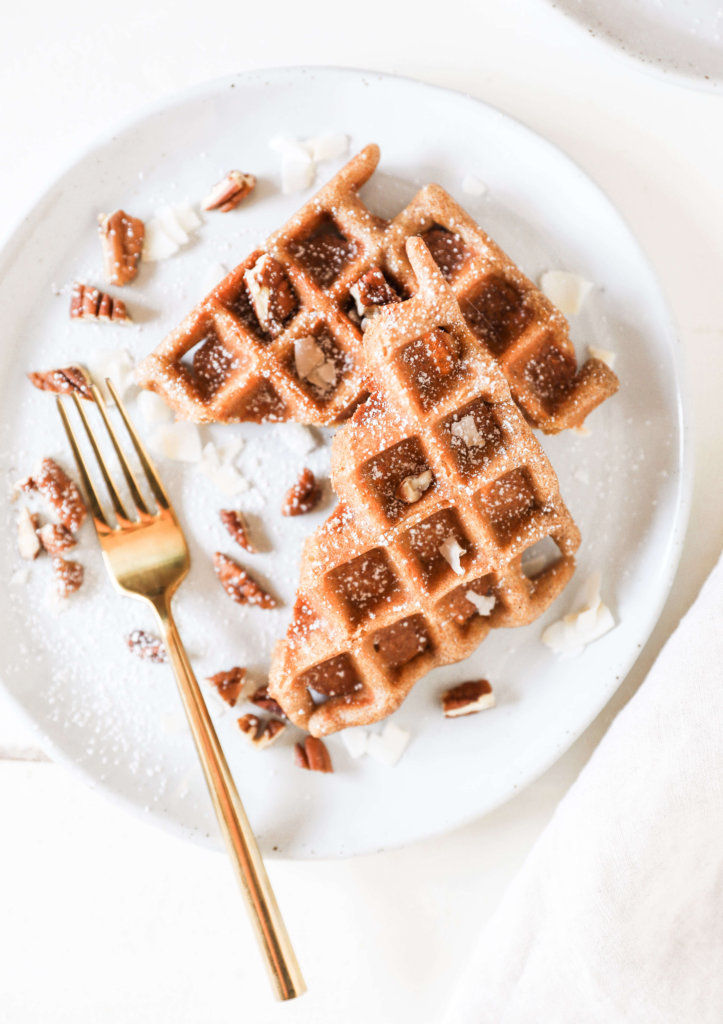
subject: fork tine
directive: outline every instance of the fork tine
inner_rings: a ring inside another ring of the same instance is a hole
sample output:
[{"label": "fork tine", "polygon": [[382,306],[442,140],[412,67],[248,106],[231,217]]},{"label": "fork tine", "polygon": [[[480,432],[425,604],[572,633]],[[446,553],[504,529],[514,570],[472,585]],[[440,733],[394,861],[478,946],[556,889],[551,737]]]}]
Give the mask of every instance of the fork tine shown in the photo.
[{"label": "fork tine", "polygon": [[118,440],[117,434],[108,414],[106,403],[100,391],[95,385],[91,385],[91,390],[109,435],[134,502],[137,511],[147,515],[151,514],[143,497],[140,492],[135,478],[122,448]]},{"label": "fork tine", "polygon": [[64,427],[89,504],[91,513],[97,529],[100,533],[113,530],[108,523],[102,508],[99,498],[91,480],[84,457],[77,442],[75,434],[69,420],[62,400],[57,398],[56,403],[60,417]]},{"label": "fork tine", "polygon": [[112,381],[106,377],[106,384],[116,404],[143,468],[150,488],[160,507],[167,510],[171,507],[171,503],[160,480],[153,464],[136,430],[128,416],[124,406]]},{"label": "fork tine", "polygon": [[100,469],[111,499],[116,516],[125,523],[131,522],[130,518],[124,507],[120,496],[108,470],[104,457],[99,447],[88,419],[76,392],[72,396]]}]

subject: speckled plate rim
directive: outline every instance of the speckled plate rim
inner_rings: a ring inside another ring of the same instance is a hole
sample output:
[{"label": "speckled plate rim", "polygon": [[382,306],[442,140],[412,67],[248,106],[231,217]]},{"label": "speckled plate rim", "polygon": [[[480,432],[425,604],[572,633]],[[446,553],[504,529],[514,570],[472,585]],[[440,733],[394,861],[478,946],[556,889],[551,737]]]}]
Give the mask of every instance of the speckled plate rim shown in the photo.
[{"label": "speckled plate rim", "polygon": [[600,46],[632,68],[645,72],[659,81],[664,81],[673,86],[682,86],[698,91],[711,93],[719,96],[723,94],[723,74],[719,77],[692,73],[683,69],[674,63],[650,53],[644,53],[631,44],[629,49],[602,25],[596,23],[593,19],[586,17],[582,10],[578,12],[570,9],[556,0],[544,0],[548,5],[577,31],[594,40],[595,44]]},{"label": "speckled plate rim", "polygon": [[[691,406],[689,399],[680,340],[662,288],[633,231],[602,188],[571,158],[556,146],[515,118],[468,94],[423,82],[410,77],[360,69],[329,66],[297,66],[246,71],[201,83],[149,104],[117,124],[112,132],[97,136],[62,172],[49,175],[49,184],[40,197],[0,242],[0,277],[24,245],[28,232],[42,219],[44,211],[56,193],[89,156],[141,121],[197,98],[214,94],[236,83],[282,75],[328,74],[406,82],[424,91],[449,95],[487,108],[525,134],[538,146],[547,148],[568,163],[570,172],[596,191],[623,227],[655,285],[657,301],[666,315],[666,334],[676,374],[676,428],[678,437],[675,497],[667,543],[661,553],[664,584],[640,621],[637,639],[622,666],[618,663],[619,676],[612,672],[609,690],[579,718],[577,728],[571,731],[562,747],[551,750],[548,757],[540,760],[529,771],[520,773],[515,790],[502,799],[495,799],[482,809],[477,808],[445,831],[454,831],[497,809],[545,773],[588,727],[610,700],[643,651],[667,601],[680,558],[688,522],[693,484]],[[43,751],[92,789],[98,791],[138,819],[162,828],[173,835],[221,851],[220,838],[205,836],[161,815],[148,815],[129,795],[106,788],[89,770],[78,764],[61,749],[13,696],[0,678],[0,703],[6,701],[37,736]],[[418,830],[406,840],[362,851],[357,855],[402,847],[439,834],[439,828]],[[283,859],[305,859],[271,851],[265,856]],[[355,856],[357,851],[343,851],[337,857]]]}]

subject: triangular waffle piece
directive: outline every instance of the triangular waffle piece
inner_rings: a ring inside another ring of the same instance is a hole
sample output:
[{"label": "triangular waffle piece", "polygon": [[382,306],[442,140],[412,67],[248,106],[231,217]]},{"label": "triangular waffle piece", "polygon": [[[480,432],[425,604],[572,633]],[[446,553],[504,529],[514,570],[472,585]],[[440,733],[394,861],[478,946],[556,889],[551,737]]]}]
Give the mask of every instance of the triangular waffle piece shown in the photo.
[{"label": "triangular waffle piece", "polygon": [[419,234],[424,238],[457,297],[475,339],[499,361],[520,407],[533,424],[550,433],[582,423],[589,412],[618,388],[617,377],[603,362],[590,358],[579,370],[566,320],[451,197],[437,185],[426,186],[401,213],[389,222],[373,214],[359,198],[359,189],[371,176],[379,160],[379,148],[372,144],[360,152],[283,227],[230,274],[137,369],[137,382],[160,393],[181,417],[200,422],[287,420],[323,425],[341,422],[367,394],[363,331],[384,304],[413,294],[416,283],[404,249],[408,238]]},{"label": "triangular waffle piece", "polygon": [[[406,250],[420,286],[413,298],[383,309],[365,334],[365,351],[375,391],[333,438],[331,479],[340,502],[326,523],[309,538],[303,552],[298,595],[287,636],[274,653],[269,690],[291,720],[316,736],[381,719],[399,706],[417,679],[434,667],[468,657],[492,627],[523,625],[541,615],[572,575],[580,535],[559,494],[557,476],[515,402],[497,362],[478,342],[462,315],[456,297],[420,238],[408,240]],[[524,554],[541,542],[557,548],[555,562],[523,570]]]}]

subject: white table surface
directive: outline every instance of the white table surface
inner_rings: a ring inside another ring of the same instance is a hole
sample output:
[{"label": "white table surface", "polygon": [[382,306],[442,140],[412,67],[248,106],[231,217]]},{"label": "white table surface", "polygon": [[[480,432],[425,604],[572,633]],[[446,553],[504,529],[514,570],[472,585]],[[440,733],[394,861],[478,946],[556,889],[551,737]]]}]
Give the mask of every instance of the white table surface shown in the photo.
[{"label": "white table surface", "polygon": [[199,81],[246,68],[291,64],[340,64],[402,73],[472,93],[524,121],[568,152],[609,193],[643,244],[667,291],[685,347],[696,430],[696,474],[691,526],[677,578],[658,628],[616,698],[580,740],[543,778],[498,812],[453,834],[384,855],[340,862],[273,862],[269,868],[311,989],[295,1005],[273,1005],[229,868],[222,856],[184,844],[109,805],[42,756],[35,733],[9,713],[0,717],[0,1023],[235,1022],[311,1024],[437,1022],[470,943],[619,708],[638,687],[660,646],[696,593],[721,545],[723,519],[723,400],[723,289],[720,284],[723,229],[723,99],[651,77],[610,54],[540,0],[450,0],[441,7],[369,1],[359,10],[332,3],[260,5],[178,1],[164,10],[133,0],[109,14],[90,0],[68,0],[61,8],[44,0],[5,12],[0,40],[0,135],[5,141],[0,169],[0,233],[7,231],[52,175],[92,139],[158,97]]}]

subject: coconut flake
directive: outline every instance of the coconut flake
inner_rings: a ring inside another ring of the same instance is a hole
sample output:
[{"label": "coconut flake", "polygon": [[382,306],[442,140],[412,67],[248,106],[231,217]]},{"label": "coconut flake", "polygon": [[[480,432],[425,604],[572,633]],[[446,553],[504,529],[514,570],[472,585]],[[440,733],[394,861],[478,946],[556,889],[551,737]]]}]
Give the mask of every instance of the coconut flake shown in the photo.
[{"label": "coconut flake", "polygon": [[282,189],[283,194],[289,194],[304,190],[311,186],[315,177],[315,164],[309,153],[300,146],[298,147],[285,149],[282,154],[282,165],[281,169]]},{"label": "coconut flake", "polygon": [[552,303],[565,315],[574,315],[579,313],[588,294],[593,289],[593,284],[577,274],[565,271],[552,270],[543,273],[540,279],[540,286],[543,292]]},{"label": "coconut flake", "polygon": [[438,550],[448,563],[456,575],[463,575],[464,571],[460,562],[461,557],[466,554],[466,550],[462,548],[458,541],[454,535],[450,535],[439,545]]},{"label": "coconut flake", "polygon": [[325,355],[313,335],[304,335],[295,339],[294,344],[294,352],[296,372],[301,379],[308,379],[310,374],[325,363]]},{"label": "coconut flake", "polygon": [[381,763],[390,767],[397,764],[405,750],[411,737],[409,732],[400,728],[393,722],[389,720],[380,734],[373,733],[368,737],[367,750],[368,754]]},{"label": "coconut flake", "polygon": [[142,256],[143,262],[155,262],[169,258],[179,251],[179,247],[165,231],[159,221],[152,219],[146,223]]},{"label": "coconut flake", "polygon": [[342,741],[351,757],[356,759],[367,753],[368,749],[369,734],[365,729],[359,727],[342,731],[341,736]]},{"label": "coconut flake", "polygon": [[467,175],[463,178],[462,185],[462,191],[467,194],[475,196],[480,196],[485,194],[488,190],[487,185],[480,179],[472,175]]},{"label": "coconut flake", "polygon": [[184,202],[173,205],[167,205],[158,209],[154,217],[146,223],[142,259],[147,262],[163,260],[173,255],[191,240],[192,235],[203,223],[189,202]]},{"label": "coconut flake", "polygon": [[340,158],[349,153],[349,136],[345,134],[328,134],[304,140],[313,160],[319,162]]},{"label": "coconut flake", "polygon": [[482,616],[489,616],[496,605],[496,597],[493,595],[481,595],[469,589],[465,594],[465,598],[474,606],[478,614]]},{"label": "coconut flake", "polygon": [[617,354],[611,350],[588,345],[588,353],[591,358],[595,358],[603,362],[611,369],[613,369],[617,358]]},{"label": "coconut flake", "polygon": [[182,229],[190,235],[201,227],[203,222],[196,210],[190,202],[186,201],[176,204],[172,208],[173,214],[176,221]]},{"label": "coconut flake", "polygon": [[195,424],[185,421],[161,424],[150,434],[148,439],[151,447],[155,452],[163,457],[176,461],[190,463],[198,462],[201,457],[201,443],[198,429]]},{"label": "coconut flake", "polygon": [[317,367],[309,373],[307,379],[318,388],[325,393],[336,384],[337,376],[337,369],[333,360],[327,359],[321,365]]},{"label": "coconut flake", "polygon": [[141,390],[136,400],[137,406],[146,424],[150,426],[158,426],[159,424],[168,423],[172,421],[174,417],[173,411],[159,395],[154,392],[147,390]]},{"label": "coconut flake", "polygon": [[242,438],[236,438],[224,446],[218,446],[212,442],[208,442],[203,448],[198,467],[201,472],[223,493],[231,497],[235,496],[249,489],[249,485],[246,479],[232,463],[240,451],[243,444]]},{"label": "coconut flake", "polygon": [[473,414],[467,414],[459,420],[454,422],[451,426],[451,431],[452,435],[460,440],[468,447],[483,447],[486,443],[486,439],[477,427]]},{"label": "coconut flake", "polygon": [[105,384],[106,378],[110,378],[122,400],[134,384],[134,361],[127,349],[97,349],[89,353],[85,361],[85,365],[93,381],[98,387],[106,402],[113,405],[113,399]]},{"label": "coconut flake", "polygon": [[301,424],[290,422],[278,424],[275,429],[276,434],[290,450],[293,453],[300,456],[304,456],[316,448],[316,438],[309,428]]},{"label": "coconut flake", "polygon": [[555,653],[561,656],[575,656],[581,653],[586,645],[599,638],[614,627],[615,622],[609,608],[602,602],[600,594],[601,576],[599,572],[591,575],[585,582],[578,593],[575,604],[578,608],[546,628],[542,635],[542,642]]},{"label": "coconut flake", "polygon": [[155,218],[170,239],[179,247],[185,245],[190,239],[190,234],[186,231],[172,206],[168,205],[160,208],[156,211]]}]

